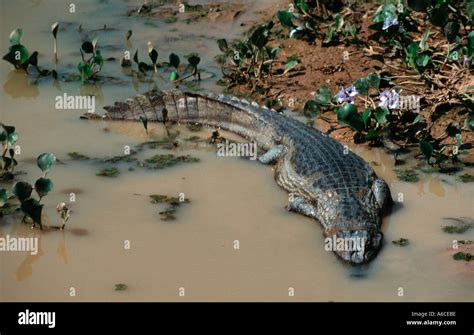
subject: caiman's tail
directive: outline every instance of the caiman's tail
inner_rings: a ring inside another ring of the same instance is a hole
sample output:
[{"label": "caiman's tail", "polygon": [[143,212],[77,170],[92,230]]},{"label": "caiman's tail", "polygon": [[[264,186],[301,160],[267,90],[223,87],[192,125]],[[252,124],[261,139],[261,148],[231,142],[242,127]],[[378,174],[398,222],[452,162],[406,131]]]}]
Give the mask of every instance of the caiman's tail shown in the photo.
[{"label": "caiman's tail", "polygon": [[248,139],[256,141],[258,145],[264,148],[269,148],[273,146],[277,137],[274,129],[270,124],[271,119],[278,117],[277,113],[255,103],[249,103],[248,101],[222,95],[211,94],[207,95],[192,92],[172,91],[165,92],[151,91],[116,103],[111,106],[105,106],[106,113],[101,116],[88,115],[83,117],[90,119],[121,120],[133,120],[138,121],[144,117],[149,121],[177,123],[199,123],[231,131]]}]

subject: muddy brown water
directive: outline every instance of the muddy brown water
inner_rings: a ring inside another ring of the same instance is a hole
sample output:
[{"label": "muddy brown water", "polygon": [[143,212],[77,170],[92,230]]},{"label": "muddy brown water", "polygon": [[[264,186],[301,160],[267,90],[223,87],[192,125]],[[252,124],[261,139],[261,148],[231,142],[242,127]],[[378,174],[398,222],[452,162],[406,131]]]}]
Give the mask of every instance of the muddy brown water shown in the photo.
[{"label": "muddy brown water", "polygon": [[[79,121],[80,110],[56,110],[54,104],[57,94],[98,93],[96,109],[147,89],[146,82],[134,87],[115,61],[106,63],[104,73],[125,80],[125,85],[104,84],[99,87],[81,87],[78,82],[60,83],[60,89],[47,79],[35,84],[23,74],[13,71],[6,62],[1,62],[0,121],[17,126],[21,151],[18,169],[27,173],[19,178],[32,182],[41,174],[33,161],[40,152],[52,152],[65,163],[55,165],[50,174],[54,184],[54,191],[45,198],[45,225],[59,225],[55,207],[58,202],[69,202],[69,192],[76,192],[76,202],[69,204],[73,214],[65,231],[49,230],[42,232],[20,223],[19,216],[0,219],[0,236],[38,237],[40,250],[36,256],[23,252],[0,252],[0,301],[193,301],[197,300],[224,301],[230,300],[273,301],[287,300],[328,301],[470,301],[474,299],[474,285],[472,267],[464,262],[454,262],[450,248],[454,238],[474,240],[474,228],[461,235],[444,234],[440,228],[446,224],[444,217],[473,217],[473,184],[463,184],[446,175],[424,175],[419,183],[410,184],[396,179],[391,158],[379,150],[352,148],[370,162],[376,162],[375,171],[388,182],[394,197],[403,194],[403,202],[399,209],[384,220],[385,245],[376,260],[363,269],[354,269],[344,265],[330,252],[325,251],[321,227],[314,220],[285,211],[288,196],[273,180],[271,168],[246,159],[217,157],[214,147],[205,144],[181,146],[170,153],[196,156],[202,161],[154,171],[128,171],[120,164],[121,174],[116,178],[99,177],[94,174],[106,166],[93,162],[79,162],[68,159],[67,153],[75,151],[94,157],[108,157],[123,154],[124,147],[139,144],[147,139],[140,124],[91,122]],[[77,5],[77,14],[67,14],[64,2],[20,1],[13,3],[2,0],[1,47],[6,51],[8,33],[16,27],[24,28],[23,42],[32,50],[40,51],[40,63],[51,69],[51,39],[49,27],[55,20],[73,22],[59,33],[59,70],[74,72],[80,38],[75,30],[80,22],[84,29],[99,28],[105,24],[118,30],[100,34],[100,42],[112,46],[105,54],[119,57],[124,47],[124,34],[129,29],[133,30],[132,42],[145,58],[146,42],[151,39],[164,60],[171,51],[181,55],[194,51],[200,52],[203,68],[216,73],[216,78],[201,83],[204,90],[220,91],[214,83],[219,74],[212,58],[218,51],[214,38],[237,37],[244,29],[239,22],[259,19],[258,11],[268,8],[276,9],[279,1],[243,2],[248,10],[236,20],[217,23],[205,20],[192,26],[180,22],[152,27],[144,23],[145,19],[124,16],[126,9],[139,5],[137,1],[111,2],[84,1]],[[178,209],[176,222],[163,222],[158,214],[163,207],[150,203],[149,194],[177,195],[182,192],[191,202]],[[401,237],[408,238],[411,245],[402,248],[390,242]],[[163,136],[163,128],[153,123],[150,136]],[[180,125],[180,140],[195,134]],[[113,289],[116,283],[127,284],[127,290],[118,292]],[[169,153],[165,150],[150,149],[142,154]],[[206,129],[196,134],[205,139],[212,130]],[[290,287],[295,289],[294,298],[288,295]],[[185,297],[179,296],[180,288],[185,288]],[[71,288],[75,288],[75,296],[70,296]],[[240,248],[234,249],[236,239]]]}]

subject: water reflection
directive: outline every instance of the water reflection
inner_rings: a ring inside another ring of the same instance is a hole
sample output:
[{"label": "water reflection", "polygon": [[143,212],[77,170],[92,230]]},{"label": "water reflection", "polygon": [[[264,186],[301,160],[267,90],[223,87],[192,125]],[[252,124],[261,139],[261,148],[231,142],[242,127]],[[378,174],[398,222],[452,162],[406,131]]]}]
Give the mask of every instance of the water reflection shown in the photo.
[{"label": "water reflection", "polygon": [[5,93],[14,98],[24,98],[22,97],[30,98],[34,98],[39,95],[39,91],[37,83],[32,84],[29,77],[24,71],[17,70],[13,70],[8,73],[7,79],[3,86]]}]

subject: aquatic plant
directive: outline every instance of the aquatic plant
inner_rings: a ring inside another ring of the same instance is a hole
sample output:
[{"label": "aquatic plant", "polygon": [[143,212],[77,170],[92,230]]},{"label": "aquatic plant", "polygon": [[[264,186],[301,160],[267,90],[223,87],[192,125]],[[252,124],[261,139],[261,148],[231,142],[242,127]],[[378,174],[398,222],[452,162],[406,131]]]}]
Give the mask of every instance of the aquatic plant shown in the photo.
[{"label": "aquatic plant", "polygon": [[189,203],[189,200],[186,198],[179,198],[165,195],[161,195],[153,194],[155,195],[150,195],[151,203],[156,204],[162,204],[164,203],[169,205],[164,211],[158,212],[162,216],[161,220],[168,221],[175,220],[176,218],[175,214],[178,208],[184,203]]},{"label": "aquatic plant", "polygon": [[393,244],[403,247],[409,245],[409,240],[405,238],[400,238],[397,240],[392,241]]},{"label": "aquatic plant", "polygon": [[[82,43],[80,50],[82,61],[78,64],[77,68],[80,74],[82,83],[88,80],[92,79],[96,79],[97,74],[101,71],[104,65],[104,60],[99,49],[97,47],[98,38],[91,41],[86,41]],[[85,55],[91,55],[87,60]]]},{"label": "aquatic plant", "polygon": [[41,70],[38,65],[38,52],[36,51],[30,54],[27,47],[20,43],[23,35],[23,31],[21,28],[17,28],[11,32],[9,36],[10,47],[8,48],[8,52],[1,58],[10,63],[17,69],[23,70],[28,74],[28,68],[30,65],[36,69],[39,76],[46,76],[52,73],[48,70]]},{"label": "aquatic plant", "polygon": [[70,218],[70,214],[71,212],[69,208],[67,207],[65,203],[60,203],[56,206],[56,210],[62,221],[62,226],[58,229],[62,230],[64,229],[66,224]]},{"label": "aquatic plant", "polygon": [[18,135],[15,131],[15,127],[5,125],[1,122],[0,125],[3,129],[0,133],[0,143],[2,147],[2,152],[0,166],[1,166],[0,175],[0,180],[12,180],[14,176],[14,169],[18,164],[15,158],[15,151],[12,147],[18,139]]},{"label": "aquatic plant", "polygon": [[54,43],[54,61],[57,62],[58,62],[58,55],[57,38],[57,33],[59,29],[59,24],[60,23],[56,22],[51,26],[52,35],[53,33]]}]

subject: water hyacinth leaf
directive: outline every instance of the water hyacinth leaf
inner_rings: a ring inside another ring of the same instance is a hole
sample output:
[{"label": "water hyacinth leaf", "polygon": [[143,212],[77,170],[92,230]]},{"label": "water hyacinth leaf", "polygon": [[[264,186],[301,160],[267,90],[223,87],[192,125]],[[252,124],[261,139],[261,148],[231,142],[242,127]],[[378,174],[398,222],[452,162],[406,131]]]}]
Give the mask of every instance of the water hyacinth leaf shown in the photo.
[{"label": "water hyacinth leaf", "polygon": [[330,43],[332,39],[334,32],[334,28],[331,26],[329,26],[328,29],[325,40],[322,42],[325,44]]},{"label": "water hyacinth leaf", "polygon": [[43,205],[39,203],[36,199],[31,198],[27,198],[24,202],[23,201],[20,208],[23,213],[28,216],[36,223],[40,224],[41,227],[41,220]]},{"label": "water hyacinth leaf", "polygon": [[354,82],[354,86],[359,93],[367,96],[369,88],[369,84],[367,78],[359,78]]},{"label": "water hyacinth leaf", "polygon": [[308,12],[309,11],[309,7],[308,0],[294,0],[294,2],[299,9],[304,12]]},{"label": "water hyacinth leaf", "polygon": [[298,65],[298,60],[289,60],[285,65],[285,71],[287,72],[291,70]]},{"label": "water hyacinth leaf", "polygon": [[363,111],[362,116],[362,120],[366,126],[368,125],[367,122],[369,120],[371,112],[371,109],[369,108],[367,108]]},{"label": "water hyacinth leaf", "polygon": [[293,28],[292,17],[292,13],[288,11],[278,11],[277,14],[277,16],[282,25],[286,27],[287,28],[291,29]]},{"label": "water hyacinth leaf", "polygon": [[0,188],[0,207],[3,207],[6,203],[8,199],[8,192],[4,188]]},{"label": "water hyacinth leaf", "polygon": [[32,191],[33,187],[27,182],[20,181],[20,182],[15,183],[12,188],[11,192],[22,202],[31,196]]},{"label": "water hyacinth leaf", "polygon": [[443,30],[446,37],[449,43],[450,42],[451,43],[455,41],[460,29],[460,26],[458,22],[452,21],[453,22],[449,22],[445,25]]},{"label": "water hyacinth leaf", "polygon": [[138,67],[139,71],[143,73],[144,74],[146,73],[149,67],[148,66],[145,62],[139,62]]},{"label": "water hyacinth leaf", "polygon": [[354,113],[357,114],[357,108],[356,106],[352,104],[346,103],[345,105],[337,109],[337,112],[338,120],[343,121],[347,120],[349,117],[349,115]]},{"label": "water hyacinth leaf", "polygon": [[89,54],[93,53],[94,49],[94,48],[93,44],[89,41],[86,41],[82,44],[81,49],[87,54]]},{"label": "water hyacinth leaf", "polygon": [[139,118],[142,123],[144,128],[145,128],[146,131],[148,131],[148,119],[144,116],[140,116]]},{"label": "water hyacinth leaf", "polygon": [[8,137],[6,132],[4,131],[0,133],[0,142],[4,143],[6,142]]},{"label": "water hyacinth leaf", "polygon": [[93,50],[96,50],[98,41],[98,37],[95,37],[92,41]]},{"label": "water hyacinth leaf", "polygon": [[37,163],[38,167],[43,171],[41,172],[45,172],[49,171],[52,166],[53,165],[54,165],[56,161],[56,157],[54,154],[48,153],[43,153],[37,157]]},{"label": "water hyacinth leaf", "polygon": [[419,143],[419,149],[428,161],[433,152],[433,146],[427,140],[423,139],[421,139]]},{"label": "water hyacinth leaf", "polygon": [[14,132],[8,135],[8,141],[10,145],[12,145],[16,143],[18,139],[18,135]]},{"label": "water hyacinth leaf", "polygon": [[381,78],[379,74],[375,73],[370,73],[367,77],[367,81],[370,86],[374,88],[379,88]]},{"label": "water hyacinth leaf", "polygon": [[52,191],[53,187],[53,183],[50,179],[41,177],[43,178],[39,178],[35,183],[35,189],[40,198],[44,197],[45,196]]},{"label": "water hyacinth leaf", "polygon": [[59,24],[60,23],[56,22],[52,24],[51,29],[53,36],[56,40],[57,37],[57,33],[59,28]]},{"label": "water hyacinth leaf", "polygon": [[320,112],[321,110],[319,105],[316,101],[312,100],[309,100],[305,103],[303,113],[305,117],[309,118],[313,118],[317,116]]},{"label": "water hyacinth leaf", "polygon": [[149,52],[149,56],[153,64],[156,64],[158,57],[158,51],[157,53],[156,49],[152,48]]},{"label": "water hyacinth leaf", "polygon": [[340,31],[344,24],[344,19],[340,13],[337,13],[335,17],[335,25],[336,31]]},{"label": "water hyacinth leaf", "polygon": [[431,3],[431,0],[408,0],[407,3],[409,7],[413,10],[421,12],[421,11],[425,11]]},{"label": "water hyacinth leaf", "polygon": [[176,81],[178,78],[178,73],[175,71],[174,71],[170,73],[169,78],[170,81]]},{"label": "water hyacinth leaf", "polygon": [[314,100],[318,103],[323,105],[330,104],[331,100],[331,92],[328,86],[324,85],[322,86],[321,86],[317,94],[315,95]]},{"label": "water hyacinth leaf", "polygon": [[169,56],[169,65],[175,68],[176,69],[178,69],[180,63],[180,59],[179,56],[173,53],[172,52]]},{"label": "water hyacinth leaf", "polygon": [[426,50],[428,49],[427,45],[427,41],[429,37],[430,33],[430,31],[429,29],[425,29],[422,39],[420,42],[419,47],[422,50]]},{"label": "water hyacinth leaf", "polygon": [[14,126],[10,126],[3,124],[0,123],[6,134],[8,136],[14,133],[16,129]]},{"label": "water hyacinth leaf", "polygon": [[432,24],[436,26],[442,27],[447,23],[448,19],[448,12],[449,14],[448,8],[446,3],[442,3],[441,5],[437,7],[432,10],[429,16],[429,19]]},{"label": "water hyacinth leaf", "polygon": [[390,113],[388,109],[384,107],[377,107],[374,112],[375,117],[378,123],[382,125],[383,124],[387,121],[387,115]]},{"label": "water hyacinth leaf", "polygon": [[38,63],[38,53],[39,52],[35,51],[29,57],[27,61],[27,63],[35,67],[37,67]]},{"label": "water hyacinth leaf", "polygon": [[139,64],[138,55],[138,49],[137,49],[133,57],[133,61],[137,64]]},{"label": "water hyacinth leaf", "polygon": [[416,64],[421,67],[426,67],[429,62],[430,58],[429,55],[425,54],[420,54],[416,59]]},{"label": "water hyacinth leaf", "polygon": [[269,31],[267,26],[260,26],[253,32],[249,39],[251,43],[255,45],[258,48],[262,48],[265,46],[268,41],[268,35]]},{"label": "water hyacinth leaf", "polygon": [[81,75],[81,81],[83,82],[89,79],[92,75],[92,68],[90,64],[81,62],[81,63],[78,64],[78,69]]},{"label": "water hyacinth leaf", "polygon": [[218,39],[217,42],[219,48],[221,52],[225,52],[224,53],[228,51],[228,44],[226,40],[226,39],[222,38],[224,39]]},{"label": "water hyacinth leaf", "polygon": [[21,28],[17,28],[11,32],[9,36],[9,40],[11,45],[16,45],[20,44],[23,31]]},{"label": "water hyacinth leaf", "polygon": [[17,66],[21,65],[27,61],[29,57],[29,53],[26,47],[22,45],[18,44],[9,47],[8,52],[7,54],[3,56],[3,59],[7,61],[13,65]]},{"label": "water hyacinth leaf", "polygon": [[101,70],[104,64],[104,60],[101,54],[100,50],[97,50],[94,57],[94,62],[98,65]]},{"label": "water hyacinth leaf", "polygon": [[198,55],[194,54],[188,57],[188,61],[191,66],[195,68],[197,68],[197,64],[198,65],[200,61],[200,57]]},{"label": "water hyacinth leaf", "polygon": [[417,54],[419,48],[419,44],[415,42],[409,44],[407,48],[407,52],[410,57],[414,58]]}]

